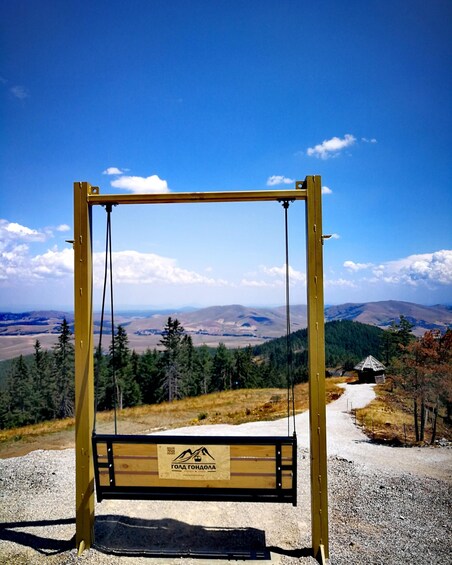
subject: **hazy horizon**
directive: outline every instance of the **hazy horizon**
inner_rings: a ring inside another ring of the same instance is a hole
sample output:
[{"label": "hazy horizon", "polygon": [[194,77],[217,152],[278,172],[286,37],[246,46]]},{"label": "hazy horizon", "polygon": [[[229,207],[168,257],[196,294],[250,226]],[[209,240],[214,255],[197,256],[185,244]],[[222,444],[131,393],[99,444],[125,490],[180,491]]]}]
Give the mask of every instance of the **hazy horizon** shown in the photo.
[{"label": "hazy horizon", "polygon": [[[115,312],[142,312],[147,310],[153,312],[167,312],[197,310],[214,307],[241,306],[240,307],[261,309],[270,308],[278,308],[285,307],[285,304],[247,304],[237,303],[221,304],[200,305],[178,305],[165,307],[148,305],[119,305],[115,306]],[[21,313],[29,311],[51,311],[68,312],[73,313],[74,309],[73,305],[69,306],[41,306],[31,305],[27,306],[5,307],[0,305],[0,312],[5,313]],[[445,307],[452,307],[452,303],[426,303],[414,302],[406,300],[400,300],[386,299],[388,300],[351,301],[336,303],[325,303],[325,308],[347,304],[361,304],[385,302],[402,302],[421,306],[430,307],[440,306]],[[101,310],[101,306],[93,306],[93,313],[99,313]],[[302,306],[308,306],[305,302],[304,303],[291,304],[291,307]],[[109,312],[109,308],[106,308],[106,316]]]}]

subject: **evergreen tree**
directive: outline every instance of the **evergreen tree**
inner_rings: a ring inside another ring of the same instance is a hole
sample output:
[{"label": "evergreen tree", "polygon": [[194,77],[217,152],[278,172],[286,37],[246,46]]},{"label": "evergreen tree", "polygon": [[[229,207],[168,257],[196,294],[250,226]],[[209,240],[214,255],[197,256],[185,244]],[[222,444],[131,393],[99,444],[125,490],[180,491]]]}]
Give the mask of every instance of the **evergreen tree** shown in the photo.
[{"label": "evergreen tree", "polygon": [[35,408],[35,396],[30,371],[22,355],[14,361],[10,369],[7,379],[6,389],[2,396],[1,416],[3,424],[6,428],[23,426],[38,421],[38,417]]},{"label": "evergreen tree", "polygon": [[151,404],[158,401],[158,392],[161,385],[161,381],[158,360],[159,362],[159,355],[156,349],[152,350],[148,349],[139,357],[139,360],[135,375],[135,378],[140,388],[142,400],[143,403],[147,404]]},{"label": "evergreen tree", "polygon": [[249,346],[244,349],[240,348],[234,351],[233,368],[233,388],[258,388],[261,384],[258,371],[253,360],[253,355],[251,347]]},{"label": "evergreen tree", "polygon": [[231,354],[222,341],[217,348],[213,359],[212,370],[211,388],[215,391],[220,391],[227,390],[232,388],[232,382],[233,368]]},{"label": "evergreen tree", "polygon": [[116,405],[119,409],[129,406],[135,406],[141,402],[141,395],[140,390],[132,372],[131,353],[128,344],[128,339],[126,331],[123,326],[119,325],[113,339],[113,344],[110,345],[110,368],[115,390],[114,389]]},{"label": "evergreen tree", "polygon": [[10,398],[8,393],[6,389],[4,390],[0,389],[0,429],[4,429],[8,427],[9,409]]},{"label": "evergreen tree", "polygon": [[53,377],[55,384],[55,405],[57,418],[64,418],[73,416],[75,400],[74,396],[74,347],[72,341],[72,333],[65,318],[60,326],[59,331],[60,331],[57,343],[53,350]]},{"label": "evergreen tree", "polygon": [[181,389],[182,374],[180,354],[181,344],[184,329],[177,319],[172,320],[170,316],[162,333],[162,338],[159,343],[164,347],[162,358],[163,382],[163,390],[167,399],[170,401],[181,397],[183,392]]},{"label": "evergreen tree", "polygon": [[188,335],[184,335],[181,340],[179,357],[180,359],[181,375],[182,379],[181,386],[182,397],[189,396],[198,396],[201,392],[201,385],[199,375],[195,369],[196,367],[196,351],[193,345],[192,338]]},{"label": "evergreen tree", "polygon": [[200,390],[199,394],[207,394],[210,390],[212,374],[212,355],[209,349],[205,344],[196,349],[196,354],[194,363],[199,389]]},{"label": "evergreen tree", "polygon": [[414,326],[405,316],[401,315],[398,322],[393,321],[389,328],[382,337],[381,349],[387,366],[391,365],[393,361],[401,356],[403,351],[414,339],[412,332]]},{"label": "evergreen tree", "polygon": [[96,349],[94,360],[94,384],[95,404],[97,410],[105,410],[113,408],[114,402],[113,396],[114,394],[113,384],[108,369],[108,361],[101,348]]},{"label": "evergreen tree", "polygon": [[36,340],[34,348],[33,386],[36,393],[36,409],[39,421],[54,419],[56,415],[55,399],[56,395],[56,385],[52,371],[52,361],[48,352],[42,348],[39,340]]}]

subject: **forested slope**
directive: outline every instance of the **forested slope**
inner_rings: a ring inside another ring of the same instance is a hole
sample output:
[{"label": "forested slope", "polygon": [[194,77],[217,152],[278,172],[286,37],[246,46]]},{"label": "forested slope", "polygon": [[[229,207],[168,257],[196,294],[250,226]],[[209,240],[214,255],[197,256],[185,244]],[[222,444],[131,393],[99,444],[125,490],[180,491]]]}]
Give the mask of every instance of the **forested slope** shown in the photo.
[{"label": "forested slope", "polygon": [[[325,336],[326,364],[327,368],[334,368],[340,366],[347,368],[351,368],[363,358],[370,355],[381,357],[384,331],[374,326],[346,320],[327,322],[325,326]],[[285,336],[254,347],[253,353],[261,358],[264,362],[268,362],[278,370],[282,370],[286,364],[287,354],[287,341]],[[291,334],[290,346],[293,353],[293,364],[297,381],[306,376],[307,358],[307,329],[302,329]]]},{"label": "forested slope", "polygon": [[[240,388],[266,388],[287,386],[287,354],[286,337],[275,339],[253,349],[249,347],[228,350],[222,342],[216,349],[193,346],[192,340],[178,321],[169,317],[161,336],[161,350],[148,350],[141,354],[130,349],[125,328],[119,325],[109,351],[97,351],[95,357],[96,405],[99,410],[109,410],[115,405],[120,408],[196,396],[207,393]],[[21,356],[7,365],[0,392],[0,428],[10,428],[46,420],[72,416],[74,405],[74,353],[73,338],[69,325],[63,319],[57,344],[52,351],[44,351],[37,340],[34,355],[27,359]],[[327,367],[351,367],[365,356],[371,354],[378,357],[385,332],[375,327],[349,321],[334,321],[326,324],[326,339]],[[307,330],[300,330],[290,335],[292,353],[291,376],[295,383],[307,380]]]}]

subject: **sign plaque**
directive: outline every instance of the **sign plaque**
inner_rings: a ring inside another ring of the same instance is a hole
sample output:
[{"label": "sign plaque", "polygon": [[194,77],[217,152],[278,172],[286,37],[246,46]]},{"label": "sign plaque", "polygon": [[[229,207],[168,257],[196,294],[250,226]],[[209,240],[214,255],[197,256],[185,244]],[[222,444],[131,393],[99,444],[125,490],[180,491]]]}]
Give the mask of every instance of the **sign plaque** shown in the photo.
[{"label": "sign plaque", "polygon": [[230,480],[230,446],[226,445],[208,445],[166,444],[157,444],[159,479],[194,480]]}]

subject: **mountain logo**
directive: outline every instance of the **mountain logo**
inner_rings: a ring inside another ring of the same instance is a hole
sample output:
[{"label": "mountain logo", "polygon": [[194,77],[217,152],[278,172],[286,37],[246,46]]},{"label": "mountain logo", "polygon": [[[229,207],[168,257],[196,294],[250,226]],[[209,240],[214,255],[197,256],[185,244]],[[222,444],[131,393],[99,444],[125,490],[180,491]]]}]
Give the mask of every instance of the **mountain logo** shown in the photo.
[{"label": "mountain logo", "polygon": [[187,481],[209,481],[230,481],[230,446],[214,444],[167,443],[165,444],[158,444],[157,448],[158,460],[158,471],[160,479],[165,479]]},{"label": "mountain logo", "polygon": [[199,471],[216,472],[217,468],[215,459],[206,447],[202,446],[193,450],[189,448],[181,452],[172,460],[171,467],[172,471]]}]

